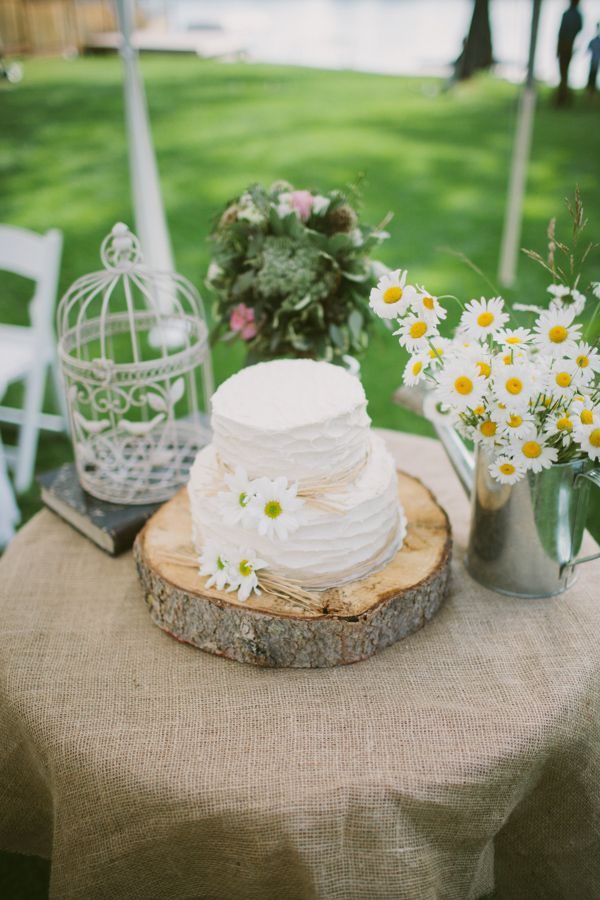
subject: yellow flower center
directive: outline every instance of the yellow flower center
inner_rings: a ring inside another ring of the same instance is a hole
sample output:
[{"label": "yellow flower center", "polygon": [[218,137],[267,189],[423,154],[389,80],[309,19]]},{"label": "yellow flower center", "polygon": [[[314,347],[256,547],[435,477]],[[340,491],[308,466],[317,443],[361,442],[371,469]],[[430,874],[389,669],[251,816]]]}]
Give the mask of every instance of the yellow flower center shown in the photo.
[{"label": "yellow flower center", "polygon": [[565,372],[559,372],[556,376],[555,380],[557,384],[561,387],[568,387],[571,383],[571,377],[569,373]]},{"label": "yellow flower center", "polygon": [[479,427],[480,432],[486,437],[491,437],[495,435],[497,428],[496,423],[490,420],[486,420],[488,421],[483,422]]},{"label": "yellow flower center", "polygon": [[523,389],[523,384],[521,380],[516,377],[512,377],[507,380],[505,385],[506,389],[511,395],[515,395],[520,394]]},{"label": "yellow flower center", "polygon": [[507,354],[503,357],[503,361],[505,365],[509,365],[513,362],[511,354]]},{"label": "yellow flower center", "polygon": [[271,500],[266,503],[264,507],[264,514],[268,517],[272,519],[276,519],[281,515],[283,511],[280,503],[275,500]]},{"label": "yellow flower center", "polygon": [[434,299],[428,296],[422,299],[423,306],[429,310],[433,310],[434,308]]},{"label": "yellow flower center", "polygon": [[504,463],[499,466],[499,470],[505,475],[512,475],[516,472],[516,467],[510,463]]},{"label": "yellow flower center", "polygon": [[589,425],[593,423],[593,412],[590,410],[583,410],[580,415],[581,422],[585,425]]},{"label": "yellow flower center", "polygon": [[427,329],[426,323],[421,321],[417,321],[412,324],[409,331],[411,337],[415,339],[421,338],[426,333]]},{"label": "yellow flower center", "polygon": [[242,576],[247,577],[251,575],[253,571],[253,567],[251,563],[246,559],[240,560],[240,562],[238,567],[239,571]]},{"label": "yellow flower center", "polygon": [[556,343],[562,343],[567,339],[568,335],[568,329],[561,325],[556,325],[549,329],[548,336],[551,342]]},{"label": "yellow flower center", "polygon": [[521,340],[518,336],[512,335],[506,339],[507,343],[513,345],[520,344]]},{"label": "yellow flower center", "polygon": [[485,408],[482,404],[473,409],[474,414],[479,415],[483,415],[485,412]]},{"label": "yellow flower center", "polygon": [[480,374],[484,377],[488,377],[491,373],[491,366],[483,360],[477,363]]},{"label": "yellow flower center", "polygon": [[429,354],[430,358],[437,358],[443,355],[443,349],[440,347],[436,347],[434,346],[429,350]]},{"label": "yellow flower center", "polygon": [[482,327],[487,327],[493,323],[494,319],[494,315],[489,311],[485,311],[480,314],[477,319],[477,324]]},{"label": "yellow flower center", "polygon": [[402,298],[403,292],[402,288],[398,286],[393,286],[386,289],[383,295],[383,299],[386,304],[391,304],[396,302]]},{"label": "yellow flower center", "polygon": [[571,420],[567,416],[563,416],[557,420],[556,425],[557,429],[561,431],[572,431],[573,426]]},{"label": "yellow flower center", "polygon": [[417,375],[421,372],[422,368],[422,364],[423,365],[421,361],[418,361],[413,364],[412,369],[412,374]]},{"label": "yellow flower center", "polygon": [[576,363],[578,367],[583,368],[587,368],[589,365],[589,357],[588,357],[584,355],[579,355],[576,359]]},{"label": "yellow flower center", "polygon": [[462,395],[467,395],[471,393],[473,389],[473,385],[472,380],[465,376],[460,376],[455,380],[454,385],[457,392]]},{"label": "yellow flower center", "polygon": [[542,397],[542,402],[546,407],[550,407],[553,401],[552,402],[552,397],[547,395]]},{"label": "yellow flower center", "polygon": [[600,447],[600,427],[591,432],[589,439],[592,446],[596,448]]},{"label": "yellow flower center", "polygon": [[513,414],[508,417],[507,425],[512,428],[518,428],[522,424],[523,420],[522,416],[515,414]]},{"label": "yellow flower center", "polygon": [[528,441],[523,444],[522,449],[523,454],[527,457],[531,459],[537,458],[541,455],[542,451],[540,444],[535,441]]}]

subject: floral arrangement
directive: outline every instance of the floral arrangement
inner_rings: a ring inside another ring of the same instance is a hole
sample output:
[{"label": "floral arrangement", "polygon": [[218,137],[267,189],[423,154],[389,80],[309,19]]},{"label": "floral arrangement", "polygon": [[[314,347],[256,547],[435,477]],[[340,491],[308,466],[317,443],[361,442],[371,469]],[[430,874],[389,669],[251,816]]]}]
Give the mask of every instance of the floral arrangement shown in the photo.
[{"label": "floral arrangement", "polygon": [[207,284],[216,294],[214,314],[218,324],[215,336],[224,340],[241,339],[246,343],[251,359],[306,356],[335,361],[347,354],[359,353],[367,347],[370,321],[367,299],[368,289],[375,283],[374,264],[369,257],[369,252],[389,235],[381,229],[361,225],[356,212],[346,196],[339,191],[322,194],[299,190],[284,182],[277,182],[268,189],[254,184],[224,210],[212,232],[213,258],[208,271]]},{"label": "floral arrangement", "polygon": [[[528,471],[538,472],[554,464],[582,458],[600,461],[600,352],[588,341],[600,297],[600,283],[589,285],[597,304],[586,331],[576,317],[585,309],[586,297],[580,290],[581,276],[577,269],[595,245],[588,244],[580,258],[577,254],[578,239],[586,223],[578,193],[573,207],[569,207],[573,220],[573,246],[567,246],[556,239],[554,220],[549,225],[549,251],[547,261],[533,251],[525,251],[551,274],[554,282],[547,288],[552,298],[548,309],[516,304],[513,309],[531,318],[528,327],[514,321],[501,297],[473,299],[463,307],[458,328],[452,339],[440,335],[440,327],[448,312],[442,301],[457,298],[432,296],[425,288],[407,284],[407,271],[396,270],[382,277],[370,296],[370,306],[380,318],[396,321],[400,345],[411,354],[403,375],[405,385],[427,384],[432,390],[437,413],[456,426],[462,436],[490,449],[490,473],[499,483],[512,484],[523,478]],[[564,269],[558,262],[568,261]]]}]

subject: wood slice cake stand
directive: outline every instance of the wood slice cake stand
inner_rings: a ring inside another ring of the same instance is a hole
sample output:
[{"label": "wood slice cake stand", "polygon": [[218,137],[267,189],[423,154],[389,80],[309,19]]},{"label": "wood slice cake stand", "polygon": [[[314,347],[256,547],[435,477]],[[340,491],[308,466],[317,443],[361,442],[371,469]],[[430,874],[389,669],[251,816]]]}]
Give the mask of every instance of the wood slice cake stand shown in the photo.
[{"label": "wood slice cake stand", "polygon": [[313,594],[317,608],[309,611],[271,594],[252,595],[244,604],[237,601],[237,594],[207,589],[192,560],[191,521],[188,497],[185,487],[156,512],[137,537],[133,551],[153,623],[176,638],[214,654],[264,667],[330,667],[359,661],[421,628],[439,609],[448,592],[452,541],[448,517],[422,482],[399,471],[398,487],[409,525],[404,545],[385,568],[357,582]]}]

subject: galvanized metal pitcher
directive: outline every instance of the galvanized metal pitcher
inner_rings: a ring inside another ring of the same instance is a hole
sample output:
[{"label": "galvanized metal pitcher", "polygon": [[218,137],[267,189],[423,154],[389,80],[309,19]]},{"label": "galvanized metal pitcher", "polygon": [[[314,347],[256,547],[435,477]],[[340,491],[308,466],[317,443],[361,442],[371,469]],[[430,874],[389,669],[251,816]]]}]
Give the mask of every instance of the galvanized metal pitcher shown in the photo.
[{"label": "galvanized metal pitcher", "polygon": [[554,596],[566,590],[574,583],[576,566],[600,557],[600,553],[577,559],[584,533],[592,483],[600,487],[600,470],[591,460],[580,460],[554,465],[538,473],[529,472],[524,479],[511,486],[501,484],[493,479],[488,470],[490,458],[486,448],[478,447],[474,458],[454,429],[436,424],[436,430],[465,489],[471,495],[472,507],[470,535],[465,565],[472,577],[485,587],[505,594],[530,598]]}]

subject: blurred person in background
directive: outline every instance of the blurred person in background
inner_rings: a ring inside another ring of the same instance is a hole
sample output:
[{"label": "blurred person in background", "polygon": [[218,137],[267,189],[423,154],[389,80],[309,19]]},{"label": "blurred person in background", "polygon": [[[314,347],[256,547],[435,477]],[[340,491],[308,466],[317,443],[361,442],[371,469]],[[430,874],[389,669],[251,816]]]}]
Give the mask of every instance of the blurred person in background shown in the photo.
[{"label": "blurred person in background", "polygon": [[595,37],[591,40],[588,46],[588,51],[591,55],[590,62],[590,68],[587,88],[590,94],[594,94],[596,90],[598,68],[600,61],[600,21],[597,24]]},{"label": "blurred person in background", "polygon": [[575,38],[582,28],[582,16],[578,9],[579,0],[570,0],[570,5],[563,15],[558,36],[557,56],[559,61],[560,81],[556,97],[557,106],[564,105],[569,101],[568,72],[572,57]]}]

